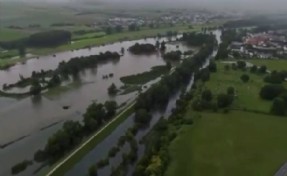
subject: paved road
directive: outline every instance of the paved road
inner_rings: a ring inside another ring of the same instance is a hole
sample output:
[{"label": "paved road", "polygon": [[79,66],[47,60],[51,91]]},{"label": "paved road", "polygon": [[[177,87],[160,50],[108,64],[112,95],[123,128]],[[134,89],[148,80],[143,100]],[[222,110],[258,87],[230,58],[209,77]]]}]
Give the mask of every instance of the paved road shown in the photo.
[{"label": "paved road", "polygon": [[114,118],[109,122],[102,128],[96,133],[86,141],[79,147],[75,150],[62,161],[57,164],[53,169],[49,171],[50,172],[46,174],[46,176],[50,176],[60,167],[66,162],[74,155],[79,151],[86,145],[90,142],[96,137],[111,124],[116,120],[123,114],[132,107],[135,103],[135,102],[133,103],[129,106],[122,112]]},{"label": "paved road", "polygon": [[282,165],[280,169],[276,172],[274,176],[287,176],[287,162],[283,165]]}]

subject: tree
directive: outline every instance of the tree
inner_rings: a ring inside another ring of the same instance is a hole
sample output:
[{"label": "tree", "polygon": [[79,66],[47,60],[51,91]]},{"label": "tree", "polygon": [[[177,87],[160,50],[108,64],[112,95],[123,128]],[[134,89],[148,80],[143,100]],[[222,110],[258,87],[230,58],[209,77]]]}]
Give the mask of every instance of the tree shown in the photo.
[{"label": "tree", "polygon": [[229,71],[230,69],[230,65],[228,64],[227,63],[224,67],[225,71]]},{"label": "tree", "polygon": [[238,61],[237,63],[237,67],[240,69],[245,69],[246,67],[246,62],[244,61]]},{"label": "tree", "polygon": [[224,108],[232,104],[233,101],[233,97],[230,96],[225,94],[219,94],[217,98],[217,104],[219,108]]},{"label": "tree", "polygon": [[235,94],[235,89],[232,87],[228,87],[227,90],[227,94],[231,96],[234,96]]},{"label": "tree", "polygon": [[21,57],[25,57],[26,53],[26,50],[25,46],[21,45],[21,47],[20,45],[18,49],[19,53],[20,58]]},{"label": "tree", "polygon": [[135,114],[135,122],[141,124],[139,125],[144,125],[148,123],[150,121],[151,117],[151,116],[147,110],[143,109],[138,109]]},{"label": "tree", "polygon": [[36,79],[32,81],[32,84],[30,89],[30,93],[33,95],[37,95],[41,93],[42,88],[38,80]]},{"label": "tree", "polygon": [[211,61],[209,65],[209,68],[210,72],[216,72],[217,70],[217,66],[215,62],[213,61]]},{"label": "tree", "polygon": [[205,90],[202,92],[202,96],[201,96],[203,100],[210,102],[212,100],[213,96],[211,91],[209,90]]},{"label": "tree", "polygon": [[256,73],[258,69],[259,68],[255,65],[253,65],[250,69],[251,74],[252,73]]},{"label": "tree", "polygon": [[263,74],[266,73],[267,69],[268,68],[264,65],[260,67],[258,71],[258,72]]},{"label": "tree", "polygon": [[89,176],[97,176],[98,175],[97,172],[97,166],[95,165],[91,165],[89,168]]},{"label": "tree", "polygon": [[117,88],[113,82],[112,84],[108,89],[108,94],[110,95],[114,95],[118,92]]},{"label": "tree", "polygon": [[271,108],[271,113],[276,114],[274,115],[284,116],[286,114],[286,110],[287,108],[286,103],[283,98],[279,97],[278,97],[274,99],[273,104]]},{"label": "tree", "polygon": [[166,49],[166,45],[165,41],[162,41],[161,44],[160,49],[161,51],[165,51]]},{"label": "tree", "polygon": [[160,47],[160,42],[157,40],[155,45],[158,50]]},{"label": "tree", "polygon": [[109,26],[105,28],[105,33],[109,35],[110,34],[113,32],[112,27]]},{"label": "tree", "polygon": [[115,115],[117,107],[117,103],[114,101],[106,101],[104,105],[107,112],[107,116],[110,117]]},{"label": "tree", "polygon": [[118,32],[122,32],[123,31],[123,27],[120,25],[118,25],[115,27],[115,31]]},{"label": "tree", "polygon": [[260,97],[263,99],[268,100],[272,100],[278,96],[285,91],[286,91],[284,87],[281,85],[275,85],[269,84],[271,85],[266,85],[261,88],[260,93]]},{"label": "tree", "polygon": [[249,77],[247,74],[244,74],[240,77],[241,79],[244,83],[248,82],[250,78]]}]

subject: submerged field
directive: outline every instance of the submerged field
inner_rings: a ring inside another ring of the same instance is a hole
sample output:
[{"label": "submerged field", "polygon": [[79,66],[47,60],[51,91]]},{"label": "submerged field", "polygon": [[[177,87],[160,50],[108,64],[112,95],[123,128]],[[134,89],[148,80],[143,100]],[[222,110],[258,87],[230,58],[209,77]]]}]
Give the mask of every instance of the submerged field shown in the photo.
[{"label": "submerged field", "polygon": [[[272,102],[261,100],[258,93],[264,84],[263,79],[264,75],[256,74],[252,74],[248,71],[236,70],[224,70],[224,63],[217,63],[217,72],[211,74],[210,79],[204,84],[203,89],[210,89],[215,97],[220,93],[225,93],[229,86],[235,87],[236,92],[236,96],[233,104],[230,108],[229,112],[225,113],[221,111],[215,112],[210,111],[206,112],[194,112],[190,106],[184,118],[194,118],[194,124],[190,126],[183,126],[179,131],[178,136],[169,147],[171,157],[171,161],[165,176],[179,175],[184,176],[196,175],[205,176],[240,176],[244,175],[249,176],[265,176],[274,175],[279,168],[287,161],[287,143],[285,135],[287,131],[287,118],[270,115],[268,115]],[[249,82],[245,83],[241,81],[240,76],[245,73],[250,76]]]}]

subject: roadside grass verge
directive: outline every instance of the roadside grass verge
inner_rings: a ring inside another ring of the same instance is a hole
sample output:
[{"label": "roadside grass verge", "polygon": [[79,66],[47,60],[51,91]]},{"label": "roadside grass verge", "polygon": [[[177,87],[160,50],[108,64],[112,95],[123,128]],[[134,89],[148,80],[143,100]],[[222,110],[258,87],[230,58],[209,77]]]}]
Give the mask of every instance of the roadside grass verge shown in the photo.
[{"label": "roadside grass verge", "polygon": [[158,66],[152,67],[150,71],[145,72],[134,75],[124,76],[126,77],[121,77],[120,80],[125,84],[144,84],[150,81],[155,79],[160,76],[169,72],[169,68],[168,70],[167,66],[163,65],[164,66]]}]

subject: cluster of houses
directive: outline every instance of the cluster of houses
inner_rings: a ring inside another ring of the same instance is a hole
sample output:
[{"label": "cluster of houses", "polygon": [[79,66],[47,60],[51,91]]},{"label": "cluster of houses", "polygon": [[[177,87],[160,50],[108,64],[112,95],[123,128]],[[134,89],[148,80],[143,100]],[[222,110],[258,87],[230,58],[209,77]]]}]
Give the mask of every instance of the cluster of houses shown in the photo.
[{"label": "cluster of houses", "polygon": [[251,58],[253,57],[260,58],[264,59],[277,57],[278,58],[282,58],[287,56],[287,31],[280,30],[282,31],[277,30],[279,31],[271,31],[259,33],[247,33],[247,35],[246,36],[242,38],[242,42],[232,42],[229,47],[230,51],[230,57],[238,57]]},{"label": "cluster of houses", "polygon": [[[162,16],[154,17],[112,17],[106,20],[104,23],[105,26],[115,26],[119,25],[124,27],[128,26],[132,24],[136,24],[138,26],[148,26],[155,25],[153,26],[164,24],[174,24],[172,25],[179,24],[202,24],[216,20],[225,16],[221,14],[212,13],[196,12],[188,11],[184,11],[186,12],[178,13],[173,13],[163,14]],[[97,24],[94,25],[97,26]]]}]

